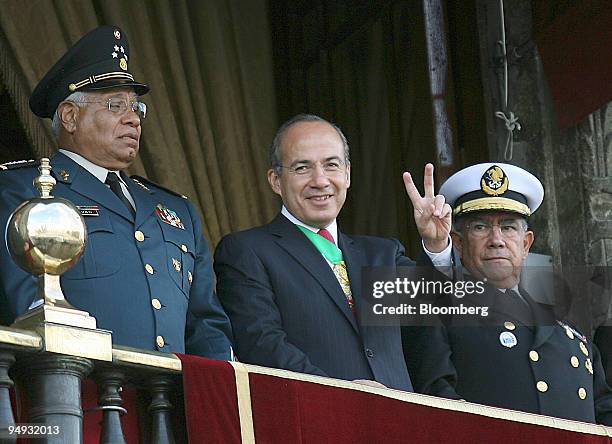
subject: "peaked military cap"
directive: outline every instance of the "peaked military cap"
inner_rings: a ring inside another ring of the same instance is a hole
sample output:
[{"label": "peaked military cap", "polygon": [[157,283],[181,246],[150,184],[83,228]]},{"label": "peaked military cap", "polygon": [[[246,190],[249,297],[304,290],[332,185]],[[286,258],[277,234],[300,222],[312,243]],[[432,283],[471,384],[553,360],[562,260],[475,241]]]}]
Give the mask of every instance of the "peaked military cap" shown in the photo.
[{"label": "peaked military cap", "polygon": [[541,205],[544,195],[544,189],[539,179],[529,172],[517,166],[503,163],[482,163],[462,169],[446,180],[440,189],[440,194],[444,195],[447,202],[453,209],[453,215],[458,216],[477,211],[505,211],[518,213],[524,216],[530,216]]},{"label": "peaked military cap", "polygon": [[106,89],[116,87],[133,87],[138,96],[145,94],[150,90],[147,85],[135,81],[133,76],[128,70],[129,54],[129,44],[126,36],[122,30],[114,26],[101,26],[88,33],[75,44],[59,59],[38,84],[33,92],[29,102],[31,110],[38,116],[52,118],[58,105],[68,96],[74,92]]}]

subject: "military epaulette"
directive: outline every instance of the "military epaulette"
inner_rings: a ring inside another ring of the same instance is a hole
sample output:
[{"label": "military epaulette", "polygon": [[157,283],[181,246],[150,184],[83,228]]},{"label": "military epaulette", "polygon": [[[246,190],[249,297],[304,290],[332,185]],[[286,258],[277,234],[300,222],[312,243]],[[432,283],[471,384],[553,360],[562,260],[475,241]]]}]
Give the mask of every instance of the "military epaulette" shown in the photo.
[{"label": "military epaulette", "polygon": [[147,191],[150,191],[150,188],[147,186],[153,186],[160,189],[165,191],[173,195],[187,199],[186,196],[169,189],[141,176],[134,175],[130,177],[133,181]]},{"label": "military epaulette", "polygon": [[20,160],[16,161],[13,161],[2,164],[0,164],[0,171],[18,169],[26,167],[34,167],[40,164],[40,160]]}]

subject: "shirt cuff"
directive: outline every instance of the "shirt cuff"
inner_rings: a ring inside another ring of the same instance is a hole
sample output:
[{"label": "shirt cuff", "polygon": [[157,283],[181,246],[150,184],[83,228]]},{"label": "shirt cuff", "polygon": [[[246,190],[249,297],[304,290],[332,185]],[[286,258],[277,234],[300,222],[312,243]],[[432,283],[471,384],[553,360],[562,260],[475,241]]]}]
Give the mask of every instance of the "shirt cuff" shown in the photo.
[{"label": "shirt cuff", "polygon": [[448,244],[446,248],[440,252],[436,253],[428,251],[423,241],[422,242],[422,246],[424,251],[430,259],[432,263],[435,267],[449,267],[452,265],[451,260],[452,244],[452,240],[449,235]]}]

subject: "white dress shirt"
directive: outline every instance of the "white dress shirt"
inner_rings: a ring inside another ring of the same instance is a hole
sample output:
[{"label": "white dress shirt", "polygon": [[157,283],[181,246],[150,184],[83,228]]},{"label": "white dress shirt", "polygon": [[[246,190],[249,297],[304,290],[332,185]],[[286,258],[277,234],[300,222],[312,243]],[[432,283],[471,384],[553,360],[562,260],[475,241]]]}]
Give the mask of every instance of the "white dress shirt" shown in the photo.
[{"label": "white dress shirt", "polygon": [[59,149],[60,152],[68,157],[85,169],[103,183],[105,183],[108,173],[112,172],[116,173],[120,180],[121,189],[133,208],[136,208],[135,202],[118,170],[109,170],[93,163],[82,156],[74,152],[63,149]]}]

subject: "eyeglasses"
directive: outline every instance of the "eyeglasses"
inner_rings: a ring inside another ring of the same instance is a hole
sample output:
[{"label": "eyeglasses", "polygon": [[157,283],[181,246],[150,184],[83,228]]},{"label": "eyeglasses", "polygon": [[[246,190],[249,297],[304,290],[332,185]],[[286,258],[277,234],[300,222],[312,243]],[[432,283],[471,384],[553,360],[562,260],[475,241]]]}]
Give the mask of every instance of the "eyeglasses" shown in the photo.
[{"label": "eyeglasses", "polygon": [[129,108],[138,115],[138,117],[142,120],[146,118],[147,106],[144,102],[138,101],[130,101],[128,107],[128,103],[125,99],[117,98],[111,98],[105,101],[79,101],[73,103],[106,103],[109,111],[115,114],[122,115],[126,113]]},{"label": "eyeglasses", "polygon": [[302,162],[297,165],[289,167],[281,165],[276,165],[280,168],[288,169],[290,173],[300,176],[312,176],[316,169],[317,165],[320,165],[325,175],[329,177],[343,172],[345,167],[344,161],[336,160],[329,160],[331,161],[319,162]]},{"label": "eyeglasses", "polygon": [[517,220],[504,220],[497,224],[492,224],[481,220],[477,220],[466,225],[467,232],[475,238],[479,238],[480,239],[488,237],[492,233],[493,227],[498,226],[502,237],[506,239],[517,239],[520,235],[524,228],[524,226]]}]

